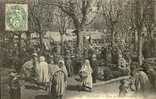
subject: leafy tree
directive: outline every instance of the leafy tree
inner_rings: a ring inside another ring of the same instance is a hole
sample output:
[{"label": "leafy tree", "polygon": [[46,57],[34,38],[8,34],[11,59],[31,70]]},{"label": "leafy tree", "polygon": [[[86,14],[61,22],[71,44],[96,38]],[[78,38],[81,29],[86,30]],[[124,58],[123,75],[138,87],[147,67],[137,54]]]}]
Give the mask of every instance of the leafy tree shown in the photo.
[{"label": "leafy tree", "polygon": [[94,21],[92,20],[94,20],[98,10],[99,10],[99,0],[56,0],[50,1],[46,0],[48,1],[43,1],[42,4],[54,5],[58,7],[63,12],[67,14],[72,21],[75,31],[72,31],[76,34],[77,38],[77,42],[78,54],[82,48],[82,40],[83,42],[81,35],[81,30],[82,32],[84,28],[87,24],[88,25]]},{"label": "leafy tree", "polygon": [[53,22],[53,9],[52,11],[53,7],[48,5],[42,5],[40,2],[42,1],[38,1],[33,3],[32,1],[29,7],[29,19],[30,17],[29,21],[30,19],[29,23],[30,22],[29,26],[29,30],[35,32],[39,35],[40,49],[41,53],[43,52],[44,48],[43,42],[43,38],[47,30],[50,30],[51,26],[52,28]]},{"label": "leafy tree", "polygon": [[103,18],[105,22],[105,24],[107,27],[109,34],[110,32],[111,38],[111,46],[113,47],[115,39],[115,36],[117,32],[116,29],[119,22],[119,18],[121,17],[122,13],[121,5],[120,3],[122,2],[113,0],[110,0],[102,2],[102,12],[101,10]]},{"label": "leafy tree", "polygon": [[131,20],[132,19],[131,21],[135,30],[137,34],[137,53],[139,64],[142,65],[143,61],[143,52],[142,54],[143,50],[143,42],[144,36],[143,31],[144,33],[143,29],[144,31],[144,26],[147,28],[149,25],[150,29],[148,29],[148,33],[153,27],[152,25],[154,24],[151,24],[150,20],[148,20],[148,17],[151,15],[147,15],[147,11],[148,13],[149,11],[148,9],[149,5],[148,3],[150,2],[145,2],[148,0],[132,0],[131,2],[131,6],[133,11],[132,12],[132,16]]},{"label": "leafy tree", "polygon": [[144,13],[145,13],[144,16],[145,14],[144,25],[146,29],[147,35],[147,39],[149,43],[149,45],[150,51],[147,53],[151,53],[151,56],[153,56],[156,49],[155,48],[155,43],[154,45],[155,42],[152,36],[152,32],[153,34],[155,27],[156,29],[156,22],[154,18],[155,17],[154,14],[155,8],[154,10],[153,3],[154,3],[153,0],[145,0],[145,8],[146,6]]},{"label": "leafy tree", "polygon": [[60,10],[61,9],[56,8],[54,12],[54,23],[56,23],[58,29],[61,37],[61,54],[63,54],[63,49],[64,51],[63,46],[63,42],[64,44],[63,38],[66,34],[67,36],[67,29],[69,28],[71,21],[69,18],[69,16],[65,13]]}]

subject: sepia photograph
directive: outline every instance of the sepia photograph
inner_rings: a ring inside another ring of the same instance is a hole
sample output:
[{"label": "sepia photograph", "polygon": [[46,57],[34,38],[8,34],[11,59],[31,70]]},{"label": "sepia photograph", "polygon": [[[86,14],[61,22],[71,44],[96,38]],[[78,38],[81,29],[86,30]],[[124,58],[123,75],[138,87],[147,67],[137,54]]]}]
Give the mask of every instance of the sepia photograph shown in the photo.
[{"label": "sepia photograph", "polygon": [[156,0],[0,0],[0,99],[156,99]]}]

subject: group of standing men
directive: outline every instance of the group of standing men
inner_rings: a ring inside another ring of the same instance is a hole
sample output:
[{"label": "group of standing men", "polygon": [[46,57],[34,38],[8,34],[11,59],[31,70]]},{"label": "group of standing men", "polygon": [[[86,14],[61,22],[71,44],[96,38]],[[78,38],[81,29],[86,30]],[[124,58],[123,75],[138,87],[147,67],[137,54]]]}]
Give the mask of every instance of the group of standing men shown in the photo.
[{"label": "group of standing men", "polygon": [[23,78],[25,78],[27,80],[32,80],[38,84],[38,85],[45,86],[44,88],[47,90],[49,90],[52,95],[53,96],[57,99],[61,99],[62,97],[67,84],[67,81],[68,73],[65,66],[64,62],[61,58],[56,65],[55,63],[54,65],[53,59],[51,57],[49,65],[46,61],[44,56],[42,56],[38,57],[37,53],[35,53],[32,55],[32,59],[24,64],[22,68],[22,74]]},{"label": "group of standing men", "polygon": [[[67,78],[74,74],[72,72],[74,71],[70,68],[71,66],[71,61],[70,63],[67,61],[71,59],[65,59],[66,61],[66,66],[64,60],[62,58],[56,63],[54,63],[53,58],[54,57],[51,57],[49,65],[46,61],[44,56],[42,56],[38,57],[37,53],[34,53],[32,56],[31,60],[27,61],[23,66],[22,69],[22,76],[27,80],[32,80],[38,83],[48,87],[50,90],[50,91],[54,93],[58,90],[57,88],[55,92],[50,89],[56,89],[54,88],[50,88],[53,87],[50,85],[53,85],[57,86],[58,87],[57,85],[55,85],[57,83],[54,81],[56,81],[59,79],[61,83],[58,82],[58,84],[64,84],[59,86],[61,86],[62,86],[61,91],[62,89],[64,90],[67,83],[63,83],[66,82],[67,82]],[[89,88],[90,92],[92,88],[92,83],[96,83],[97,75],[97,66],[96,55],[93,54],[91,58],[90,59],[86,59],[80,69],[79,73],[83,71],[84,72],[86,73],[86,77],[85,78],[81,80],[82,84],[82,86],[85,86],[85,88]],[[58,73],[60,70],[63,74]],[[58,95],[61,96],[63,95],[63,91],[62,90],[62,95]],[[61,78],[60,74],[61,75],[63,76]],[[56,78],[57,77],[58,77],[57,80]],[[88,85],[89,83],[89,87]],[[58,74],[60,75],[57,75]]]}]

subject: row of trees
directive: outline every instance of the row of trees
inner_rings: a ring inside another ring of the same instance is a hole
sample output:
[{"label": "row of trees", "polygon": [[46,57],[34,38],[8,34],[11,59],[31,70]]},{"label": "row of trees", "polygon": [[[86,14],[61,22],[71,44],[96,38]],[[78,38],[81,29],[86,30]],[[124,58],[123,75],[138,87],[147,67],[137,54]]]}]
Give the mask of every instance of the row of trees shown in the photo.
[{"label": "row of trees", "polygon": [[[105,32],[109,33],[111,38],[111,47],[115,46],[116,44],[119,46],[117,42],[122,39],[123,42],[129,43],[129,45],[132,45],[132,41],[135,41],[134,44],[138,54],[139,63],[142,64],[142,49],[144,37],[143,30],[146,29],[147,37],[148,40],[152,42],[151,45],[151,50],[153,54],[154,52],[154,44],[152,36],[152,34],[156,26],[156,21],[155,23],[154,17],[153,0],[43,0],[33,0],[29,2],[29,31],[25,32],[27,39],[26,44],[28,49],[29,48],[30,48],[31,33],[35,32],[39,35],[39,39],[41,52],[41,54],[44,49],[43,40],[44,34],[45,36],[46,31],[52,31],[56,30],[60,32],[62,45],[63,43],[63,35],[66,35],[67,31],[67,28],[72,28],[74,29],[73,33],[76,35],[77,39],[77,51],[78,55],[81,55],[82,49],[82,45],[83,41],[81,35],[82,32],[85,28],[92,27],[93,24],[98,24],[98,29],[102,30],[106,30]],[[21,33],[15,33],[18,34],[19,42],[19,46],[20,48],[21,37]],[[132,38],[136,38],[137,39],[132,39]],[[100,23],[95,23],[98,22]]]},{"label": "row of trees", "polygon": [[[154,19],[154,13],[153,4],[154,4],[153,0],[106,0],[108,1],[102,0],[55,0],[57,1],[49,2],[51,1],[44,2],[42,2],[46,4],[55,6],[63,12],[68,18],[72,20],[72,25],[73,25],[75,29],[75,33],[77,37],[77,46],[80,50],[81,48],[81,31],[88,25],[92,24],[95,20],[97,16],[102,17],[102,21],[104,21],[102,25],[105,25],[106,30],[107,29],[111,36],[111,46],[113,47],[115,42],[116,36],[117,36],[124,41],[126,41],[128,37],[129,38],[132,33],[136,34],[134,37],[138,39],[135,42],[137,53],[138,59],[141,66],[143,58],[142,52],[143,42],[145,34],[142,33],[145,32],[147,33],[147,38],[151,43],[151,50],[154,54],[154,44],[152,36],[152,33],[155,27],[156,27],[156,23]],[[127,43],[131,43],[132,39],[131,40]],[[62,19],[64,18],[59,17]]]}]

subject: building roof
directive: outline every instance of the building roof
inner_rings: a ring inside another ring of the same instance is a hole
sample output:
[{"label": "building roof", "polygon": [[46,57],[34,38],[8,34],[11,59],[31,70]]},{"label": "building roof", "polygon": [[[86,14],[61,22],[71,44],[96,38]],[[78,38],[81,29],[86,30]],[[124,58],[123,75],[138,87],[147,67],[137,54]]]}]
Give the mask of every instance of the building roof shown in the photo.
[{"label": "building roof", "polygon": [[[48,31],[45,36],[47,38],[51,39],[55,41],[59,41],[57,42],[61,41],[61,36],[59,32],[56,32]],[[63,41],[67,41],[75,39],[75,37],[71,35],[63,35]]]},{"label": "building roof", "polygon": [[89,36],[93,39],[101,39],[106,35],[104,33],[97,31],[83,31],[82,34],[84,36]]}]

